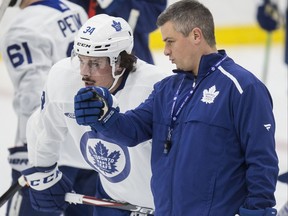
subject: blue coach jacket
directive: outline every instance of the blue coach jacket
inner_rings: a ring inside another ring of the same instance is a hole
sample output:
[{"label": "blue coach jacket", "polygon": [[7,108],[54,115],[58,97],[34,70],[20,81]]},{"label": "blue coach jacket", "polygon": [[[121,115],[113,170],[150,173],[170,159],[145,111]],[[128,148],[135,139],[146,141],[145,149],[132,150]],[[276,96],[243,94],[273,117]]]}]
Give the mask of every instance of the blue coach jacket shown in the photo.
[{"label": "blue coach jacket", "polygon": [[[216,54],[212,54],[202,57],[197,78],[193,77],[192,72],[174,71],[176,74],[169,77],[156,84],[153,91],[147,100],[134,110],[121,114],[116,123],[107,130],[101,132],[100,136],[106,136],[105,139],[129,146],[133,146],[152,137],[152,175],[151,185],[154,197],[156,212],[155,216],[234,216],[242,205],[248,209],[264,209],[275,205],[274,193],[278,172],[278,161],[275,149],[275,124],[272,109],[272,99],[266,87],[252,74],[237,64],[222,50]],[[164,147],[168,136],[168,128],[172,129],[171,143],[165,151]]]}]

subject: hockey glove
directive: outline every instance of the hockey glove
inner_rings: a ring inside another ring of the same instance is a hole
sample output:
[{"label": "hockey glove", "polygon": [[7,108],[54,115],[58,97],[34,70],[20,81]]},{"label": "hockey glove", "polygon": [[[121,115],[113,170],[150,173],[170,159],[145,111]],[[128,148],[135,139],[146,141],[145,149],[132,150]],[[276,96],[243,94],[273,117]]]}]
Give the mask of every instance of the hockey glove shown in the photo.
[{"label": "hockey glove", "polygon": [[107,88],[99,87],[87,87],[79,90],[77,94],[74,99],[74,103],[75,113],[76,120],[79,125],[83,125],[90,126],[94,130],[99,132],[109,127],[118,117],[119,110],[116,99],[112,96]]},{"label": "hockey glove", "polygon": [[12,169],[12,178],[13,182],[16,182],[21,175],[21,171],[22,171],[29,168],[28,162],[28,158],[27,145],[25,144],[24,146],[14,147],[8,149],[9,151],[8,161]]},{"label": "hockey glove", "polygon": [[241,207],[240,207],[239,211],[239,215],[242,216],[276,216],[277,214],[277,210],[273,208],[269,208],[256,210],[251,210]]},{"label": "hockey glove", "polygon": [[30,197],[31,202],[32,206],[35,210],[47,212],[61,212],[67,208],[69,204],[65,200],[65,194],[68,192],[72,192],[72,184],[68,178],[64,175],[62,173],[58,168],[57,164],[49,167],[33,167],[26,170],[22,171],[22,173],[25,177],[30,187],[29,189]]},{"label": "hockey glove", "polygon": [[280,24],[280,13],[276,4],[271,2],[270,0],[264,0],[263,4],[258,7],[257,14],[257,20],[260,26],[265,30],[271,32],[269,31],[273,31],[279,28]]}]

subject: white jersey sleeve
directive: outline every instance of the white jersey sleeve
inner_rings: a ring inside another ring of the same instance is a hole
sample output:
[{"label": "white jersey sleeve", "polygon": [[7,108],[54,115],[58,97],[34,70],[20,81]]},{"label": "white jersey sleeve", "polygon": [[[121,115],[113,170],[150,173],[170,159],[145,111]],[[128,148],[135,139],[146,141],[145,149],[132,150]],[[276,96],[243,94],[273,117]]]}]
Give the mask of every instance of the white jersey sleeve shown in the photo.
[{"label": "white jersey sleeve", "polygon": [[27,119],[40,104],[40,95],[44,85],[48,72],[53,64],[57,61],[70,55],[73,45],[74,38],[78,30],[87,19],[87,13],[79,6],[70,2],[63,0],[59,4],[51,5],[46,4],[45,1],[40,1],[25,8],[18,13],[10,24],[1,40],[1,52],[15,91],[13,103],[13,106],[18,116],[18,132],[16,140],[16,145],[21,145],[26,142],[25,132]]},{"label": "white jersey sleeve", "polygon": [[[33,166],[38,166],[45,167],[50,166],[56,163],[59,159],[59,151],[61,147],[61,143],[64,142],[67,133],[67,129],[64,127],[65,125],[59,115],[59,108],[53,104],[50,105],[48,95],[48,91],[43,90],[42,100],[45,100],[45,108],[41,110],[40,107],[31,115],[27,123],[27,129],[26,133],[27,135],[28,147],[28,151],[29,163]],[[41,150],[38,152],[39,148]],[[53,116],[53,118],[50,117]]]}]

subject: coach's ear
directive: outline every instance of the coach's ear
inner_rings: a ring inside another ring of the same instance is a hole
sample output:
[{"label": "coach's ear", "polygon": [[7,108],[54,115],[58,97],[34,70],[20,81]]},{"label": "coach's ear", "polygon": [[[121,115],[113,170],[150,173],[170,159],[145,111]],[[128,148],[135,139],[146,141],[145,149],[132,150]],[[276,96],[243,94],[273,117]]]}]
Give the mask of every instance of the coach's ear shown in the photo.
[{"label": "coach's ear", "polygon": [[190,32],[188,36],[191,43],[196,45],[200,44],[200,42],[204,39],[201,29],[197,27],[193,28],[191,32]]}]

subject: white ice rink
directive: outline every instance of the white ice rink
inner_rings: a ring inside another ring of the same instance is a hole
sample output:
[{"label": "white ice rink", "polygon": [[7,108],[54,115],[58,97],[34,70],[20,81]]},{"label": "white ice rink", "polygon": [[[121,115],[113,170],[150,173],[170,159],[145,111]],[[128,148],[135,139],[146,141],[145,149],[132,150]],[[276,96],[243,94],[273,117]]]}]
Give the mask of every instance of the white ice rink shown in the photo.
[{"label": "white ice rink", "polygon": [[[288,163],[287,156],[287,88],[287,67],[284,63],[284,50],[283,45],[275,45],[271,49],[267,81],[267,85],[272,95],[274,102],[274,110],[277,126],[276,136],[277,146],[276,146],[279,159],[280,173],[286,172]],[[16,117],[12,109],[12,99],[13,91],[11,83],[4,66],[0,60],[0,70],[1,74],[0,83],[0,168],[1,166],[0,175],[0,193],[1,195],[7,190],[10,185],[10,169],[7,160],[7,148],[13,145],[14,138],[16,127]],[[231,57],[237,62],[251,71],[262,80],[262,76],[264,56],[264,46],[237,46],[233,47],[225,47],[228,54]],[[279,208],[288,200],[287,195],[287,185],[279,182],[275,194],[277,201],[276,209]],[[154,52],[154,57],[156,61],[156,64],[160,65],[164,70],[170,70],[174,68],[168,60],[168,57],[163,56],[162,52]],[[4,216],[5,205],[0,210],[0,216]]]}]

